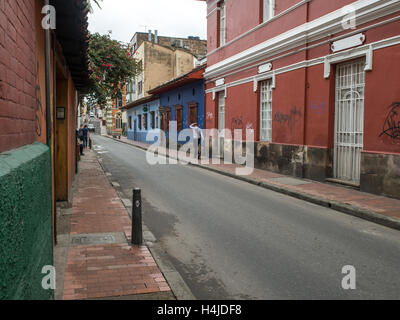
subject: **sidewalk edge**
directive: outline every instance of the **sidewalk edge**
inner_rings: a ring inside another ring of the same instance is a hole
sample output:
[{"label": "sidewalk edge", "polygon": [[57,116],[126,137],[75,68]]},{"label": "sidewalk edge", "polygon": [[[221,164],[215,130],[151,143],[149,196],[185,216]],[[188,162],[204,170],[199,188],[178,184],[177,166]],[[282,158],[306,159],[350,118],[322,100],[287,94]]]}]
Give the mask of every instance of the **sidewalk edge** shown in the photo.
[{"label": "sidewalk edge", "polygon": [[[177,300],[196,300],[196,299],[192,292],[180,274],[173,265],[170,261],[163,253],[161,246],[157,242],[153,242],[153,246],[149,247],[148,245],[144,244],[148,248],[157,264],[158,267],[164,276],[173,294]],[[132,219],[131,211],[122,200],[124,196],[121,191],[112,185],[111,177],[107,176],[108,181],[115,190],[117,194],[128,213],[129,218]],[[103,165],[99,160],[97,153],[96,154],[96,158],[105,174],[106,171]],[[151,230],[143,223],[144,230]],[[108,137],[108,138],[124,143],[126,142],[121,141]],[[129,145],[129,143],[125,143]],[[140,148],[144,150],[144,148]]]},{"label": "sidewalk edge", "polygon": [[298,191],[290,190],[271,184],[240,176],[224,171],[200,165],[193,165],[203,169],[217,173],[258,186],[296,198],[318,205],[326,207],[347,214],[394,229],[400,230],[400,220],[385,216],[363,208],[356,207],[351,205],[317,197]]},{"label": "sidewalk edge", "polygon": [[[400,230],[400,220],[382,215],[367,209],[356,207],[349,204],[342,203],[335,201],[316,197],[299,191],[289,190],[279,186],[259,181],[241,176],[221,170],[197,164],[190,163],[190,165],[239,180],[270,190],[284,194],[302,200],[338,211],[350,215],[381,225],[397,230]],[[104,135],[102,136],[131,146],[142,150],[147,151],[147,148],[135,145],[116,139]],[[169,154],[165,156],[169,159]]]}]

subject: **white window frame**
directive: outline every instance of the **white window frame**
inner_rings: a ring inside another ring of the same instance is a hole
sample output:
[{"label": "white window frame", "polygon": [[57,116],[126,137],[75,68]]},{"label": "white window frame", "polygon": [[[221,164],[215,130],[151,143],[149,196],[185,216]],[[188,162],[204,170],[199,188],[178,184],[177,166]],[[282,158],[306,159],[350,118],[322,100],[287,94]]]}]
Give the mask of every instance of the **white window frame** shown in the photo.
[{"label": "white window frame", "polygon": [[138,96],[139,98],[142,97],[143,93],[143,81],[141,80],[139,81],[138,82]]},{"label": "white window frame", "polygon": [[358,48],[352,49],[334,54],[325,57],[324,62],[324,78],[327,79],[330,77],[331,71],[331,65],[345,62],[351,60],[359,58],[365,57],[366,61],[365,62],[365,67],[364,71],[372,71],[373,67],[373,48],[371,44],[368,47],[361,50]]},{"label": "white window frame", "polygon": [[224,0],[220,2],[220,8],[219,6],[220,15],[219,24],[220,38],[219,45],[220,47],[225,45],[226,41],[226,4],[225,0]]},{"label": "white window frame", "polygon": [[[271,78],[266,80],[261,81],[259,85],[260,87],[260,141],[267,142],[272,142],[272,104],[273,82]],[[264,90],[269,90],[265,93]]]},{"label": "white window frame", "polygon": [[270,20],[274,17],[275,9],[275,0],[263,0],[263,23]]}]

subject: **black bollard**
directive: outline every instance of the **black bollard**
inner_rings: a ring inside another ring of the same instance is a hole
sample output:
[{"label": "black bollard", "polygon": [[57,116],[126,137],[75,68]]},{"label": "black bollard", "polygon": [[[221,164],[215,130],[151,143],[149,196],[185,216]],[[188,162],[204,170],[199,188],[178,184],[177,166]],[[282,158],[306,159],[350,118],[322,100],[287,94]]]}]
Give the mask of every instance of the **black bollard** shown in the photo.
[{"label": "black bollard", "polygon": [[89,138],[89,147],[92,151],[92,140],[93,139]]},{"label": "black bollard", "polygon": [[143,241],[142,224],[142,206],[141,193],[141,189],[136,188],[133,191],[132,213],[132,222],[131,243],[134,245],[142,245]]}]

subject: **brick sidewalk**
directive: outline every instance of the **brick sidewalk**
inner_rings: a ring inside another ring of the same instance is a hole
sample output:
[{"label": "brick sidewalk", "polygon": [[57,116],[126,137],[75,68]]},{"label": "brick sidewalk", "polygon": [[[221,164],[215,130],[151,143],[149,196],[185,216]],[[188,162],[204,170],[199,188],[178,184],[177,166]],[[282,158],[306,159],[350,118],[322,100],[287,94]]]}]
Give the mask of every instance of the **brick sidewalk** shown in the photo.
[{"label": "brick sidewalk", "polygon": [[[73,200],[72,215],[70,219],[70,238],[73,243],[69,246],[64,283],[63,299],[69,300],[103,298],[163,292],[171,291],[168,284],[157,266],[151,254],[146,246],[133,246],[129,244],[131,228],[131,221],[126,210],[116,192],[105,175],[93,151],[87,150],[80,163],[80,170],[78,180],[77,191]],[[102,243],[88,244],[79,239],[86,239],[95,237],[102,239],[113,237],[114,241]]]},{"label": "brick sidewalk", "polygon": [[[243,177],[237,176],[235,172],[239,165],[231,164],[205,164],[201,163],[200,167],[214,171],[277,191],[281,192],[320,204],[326,205],[338,210],[356,215],[356,216],[398,229],[400,229],[400,200],[366,193],[353,189],[329,183],[318,182],[311,180],[296,178],[264,170],[255,169],[251,175]],[[146,150],[150,145],[130,140],[123,136],[120,141]]]}]

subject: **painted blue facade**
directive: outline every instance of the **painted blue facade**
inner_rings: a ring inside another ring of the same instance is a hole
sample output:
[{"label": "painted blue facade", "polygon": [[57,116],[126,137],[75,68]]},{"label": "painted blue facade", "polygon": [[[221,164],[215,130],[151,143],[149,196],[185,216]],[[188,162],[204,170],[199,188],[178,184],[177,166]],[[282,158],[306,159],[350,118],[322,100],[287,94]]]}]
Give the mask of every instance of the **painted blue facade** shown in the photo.
[{"label": "painted blue facade", "polygon": [[[136,141],[150,144],[154,143],[154,139],[150,140],[146,139],[148,132],[152,130],[160,130],[160,118],[159,114],[160,100],[158,99],[127,109],[127,122],[128,120],[127,131],[128,139]],[[147,115],[148,124],[146,129],[144,122],[146,115]],[[153,121],[151,112],[154,112],[154,129],[152,125]],[[138,121],[142,121],[142,125],[140,126]]]},{"label": "painted blue facade", "polygon": [[[177,114],[177,108],[181,108],[182,112],[182,118],[181,129],[188,129],[192,122],[197,122],[200,128],[204,129],[205,125],[205,106],[204,93],[205,87],[204,80],[201,79],[169,90],[159,94],[157,99],[127,109],[127,133],[128,139],[140,142],[151,144],[157,141],[157,138],[147,140],[148,131],[153,131],[155,134],[163,128],[162,120],[166,110],[170,110],[170,121],[177,121],[176,112]],[[197,108],[197,115],[190,122],[190,107],[195,106],[195,111]],[[191,138],[187,137],[186,140],[178,139],[178,144],[184,144]],[[166,139],[169,139],[169,133],[164,125]],[[145,125],[146,114],[147,116],[147,129]],[[141,120],[142,126],[138,125]],[[153,118],[155,123],[152,126]]]},{"label": "painted blue facade", "polygon": [[[189,104],[193,103],[197,104],[197,122],[200,128],[205,129],[205,100],[204,96],[205,88],[204,80],[202,79],[197,81],[196,81],[160,94],[160,105],[169,108],[171,111],[171,121],[176,121],[176,106],[182,106],[182,129],[186,129],[190,127]],[[178,141],[181,145],[187,141]]]}]

